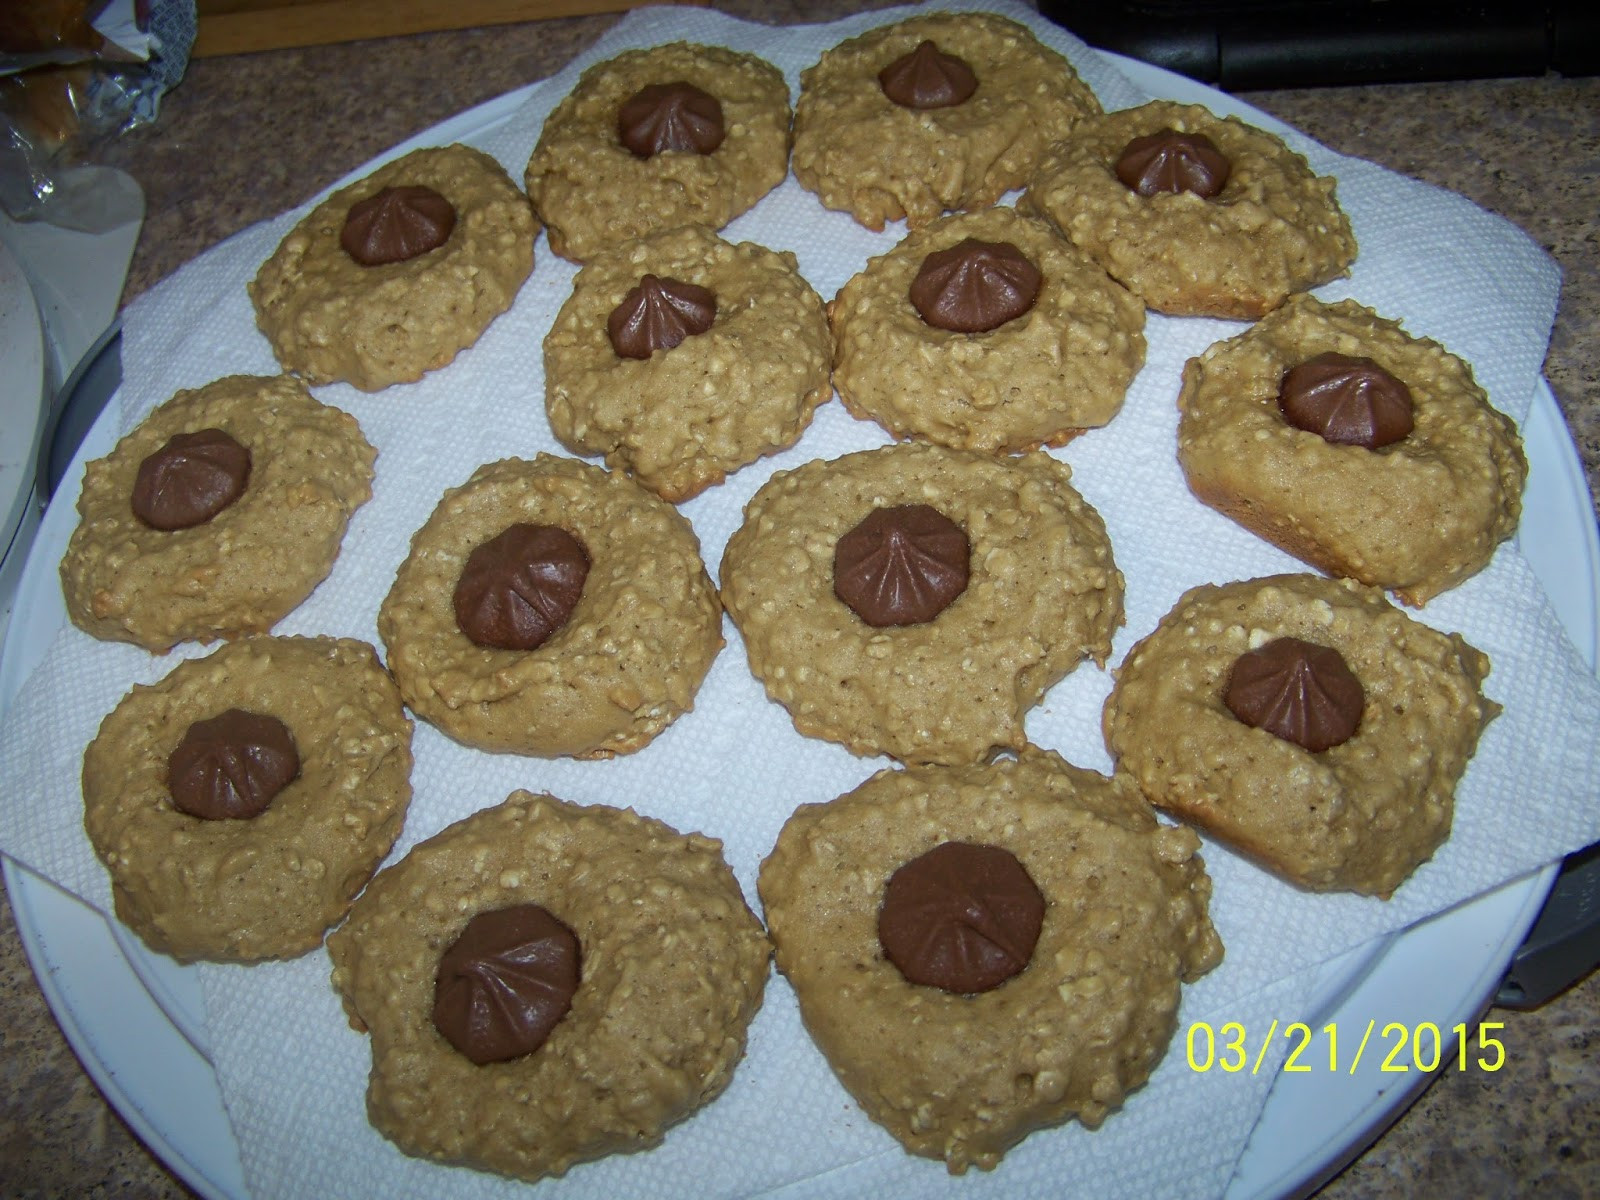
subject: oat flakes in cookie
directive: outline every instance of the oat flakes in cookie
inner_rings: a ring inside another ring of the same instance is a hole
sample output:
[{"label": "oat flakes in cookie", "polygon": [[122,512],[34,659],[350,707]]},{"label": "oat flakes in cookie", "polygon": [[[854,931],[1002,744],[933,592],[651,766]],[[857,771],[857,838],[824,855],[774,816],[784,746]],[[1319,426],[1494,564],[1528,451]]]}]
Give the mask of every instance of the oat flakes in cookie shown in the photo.
[{"label": "oat flakes in cookie", "polygon": [[1120,410],[1128,385],[1144,362],[1144,305],[1042,221],[1000,208],[945,217],[913,232],[845,284],[828,308],[835,338],[834,385],[852,414],[877,421],[896,437],[915,437],[958,448],[1007,452],[1062,444],[1083,430],[1104,425]]},{"label": "oat flakes in cookie", "polygon": [[803,734],[841,743],[857,754],[888,754],[907,762],[970,763],[1027,743],[1022,718],[1050,687],[1088,657],[1103,664],[1122,618],[1123,583],[1098,513],[1071,487],[1069,468],[1040,451],[1009,459],[908,442],[774,474],[751,501],[721,560],[723,602],[743,637],[750,668]]},{"label": "oat flakes in cookie", "polygon": [[548,231],[553,252],[582,263],[610,245],[688,223],[718,229],[747,210],[784,179],[788,169],[790,113],[788,87],[778,69],[754,56],[719,47],[678,42],[629,51],[587,69],[574,89],[547,118],[525,173],[528,195]]},{"label": "oat flakes in cookie", "polygon": [[97,638],[131,642],[159,654],[185,640],[208,641],[267,631],[308,597],[333,567],[351,514],[370,497],[375,455],[352,416],[317,401],[300,382],[288,377],[232,376],[177,394],[154,410],[104,458],[88,462],[78,503],[80,518],[59,568],[67,610],[74,623]]},{"label": "oat flakes in cookie", "polygon": [[749,243],[731,244],[703,227],[687,225],[601,251],[581,270],[544,343],[547,412],[555,435],[574,453],[604,455],[608,466],[631,473],[639,482],[672,502],[687,499],[760,457],[792,444],[807,426],[816,407],[830,396],[831,341],[822,302],[798,271],[795,256]]},{"label": "oat flakes in cookie", "polygon": [[1230,117],[1218,118],[1201,106],[1154,101],[1141,106],[1087,119],[1044,157],[1018,206],[1048,219],[1071,241],[1156,311],[1179,316],[1259,317],[1282,303],[1287,296],[1345,275],[1358,250],[1349,221],[1337,203],[1334,179],[1319,176],[1279,137]]},{"label": "oat flakes in cookie", "polygon": [[951,1173],[994,1166],[1027,1133],[1072,1119],[1095,1128],[1150,1076],[1176,1029],[1181,982],[1192,982],[1219,963],[1223,949],[1208,916],[1211,886],[1191,830],[1161,825],[1130,782],[1073,767],[1051,752],[1030,748],[993,764],[884,771],[837,800],[797,808],[760,871],[759,888],[780,969],[795,988],[806,1028],[856,1102],[911,1153],[943,1159]]},{"label": "oat flakes in cookie", "polygon": [[480,467],[464,485],[448,491],[413,541],[377,617],[395,680],[413,712],[463,744],[489,750],[550,757],[606,758],[639,750],[693,704],[695,693],[723,643],[720,608],[691,526],[673,507],[625,476],[574,460],[542,454],[535,460],[507,459]]},{"label": "oat flakes in cookie", "polygon": [[1425,627],[1388,602],[1377,588],[1309,575],[1284,575],[1189,590],[1153,632],[1128,652],[1103,715],[1107,746],[1153,804],[1198,827],[1302,888],[1387,897],[1446,840],[1450,832],[1454,792],[1485,726],[1501,710],[1481,693],[1489,659],[1460,638]]},{"label": "oat flakes in cookie", "polygon": [[178,959],[245,962],[296,957],[318,946],[394,844],[410,802],[411,726],[393,682],[368,644],[347,639],[260,636],[230,643],[206,657],[184,661],[155,685],[136,686],[104,720],[84,756],[82,779],[87,837],[110,873],[116,915],[153,949]]},{"label": "oat flakes in cookie", "polygon": [[1100,111],[1098,102],[1064,57],[1040,42],[1027,27],[992,13],[932,13],[878,28],[833,47],[801,75],[801,90],[795,113],[793,168],[797,179],[829,208],[849,212],[861,225],[880,231],[887,221],[904,218],[915,228],[950,210],[983,208],[1028,180],[1049,144],[1067,136],[1081,118]]},{"label": "oat flakes in cookie", "polygon": [[1197,498],[1316,568],[1391,590],[1408,604],[1419,606],[1479,571],[1518,525],[1527,464],[1514,422],[1492,407],[1467,364],[1430,339],[1411,337],[1396,323],[1350,300],[1327,304],[1308,296],[1296,298],[1242,334],[1214,345],[1186,364],[1179,402],[1178,459]]},{"label": "oat flakes in cookie", "polygon": [[366,1100],[369,1120],[405,1153],[528,1180],[563,1175],[574,1163],[659,1145],[667,1129],[721,1094],[744,1052],[747,1027],[762,1001],[771,948],[714,839],[675,830],[629,811],[519,792],[424,841],[373,881],[329,944],[335,985],[354,1028],[371,1033],[373,1063]]},{"label": "oat flakes in cookie", "polygon": [[258,322],[283,368],[319,385],[343,380],[367,392],[420,379],[425,373],[448,364],[511,305],[533,266],[533,244],[538,228],[527,200],[492,157],[460,144],[419,149],[389,163],[324,200],[288,234],[248,287]]}]

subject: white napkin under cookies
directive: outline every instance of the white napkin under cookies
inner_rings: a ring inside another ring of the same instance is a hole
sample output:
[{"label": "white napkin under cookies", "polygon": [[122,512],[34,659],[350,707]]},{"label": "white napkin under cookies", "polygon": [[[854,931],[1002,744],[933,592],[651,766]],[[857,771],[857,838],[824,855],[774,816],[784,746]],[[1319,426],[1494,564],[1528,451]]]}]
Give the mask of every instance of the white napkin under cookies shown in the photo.
[{"label": "white napkin under cookies", "polygon": [[[651,1151],[584,1166],[542,1189],[553,1194],[611,1196],[1059,1194],[1211,1196],[1222,1192],[1272,1082],[1273,1059],[1255,1076],[1190,1071],[1181,1030],[1197,1019],[1259,1027],[1301,1017],[1317,963],[1542,865],[1600,836],[1590,797],[1600,734],[1600,687],[1563,632],[1526,562],[1508,545],[1484,573],[1417,614],[1428,625],[1461,632],[1494,661],[1485,691],[1504,706],[1461,785],[1452,840],[1388,901],[1300,894],[1213,844],[1204,853],[1216,884],[1211,912],[1228,951],[1222,966],[1186,992],[1178,1039],[1151,1083],[1093,1134],[1073,1126],[1032,1136],[992,1174],[949,1179],[940,1164],[911,1159],[854,1107],[804,1033],[788,985],[775,974],[730,1091]],[[414,804],[396,853],[518,787],[629,807],[719,838],[753,908],[755,870],[795,805],[834,797],[886,765],[801,736],[750,675],[736,631],[688,714],[640,753],[608,762],[542,761],[470,752],[422,725],[415,738]],[[523,1185],[404,1158],[365,1123],[366,1039],[346,1026],[321,951],[284,965],[198,967],[214,1061],[253,1196],[508,1196]],[[355,515],[333,575],[277,631],[376,638],[375,613],[409,542],[442,493],[490,459],[560,450],[544,421],[541,342],[576,272],[539,241],[534,274],[511,309],[447,369],[371,396],[342,385],[318,389],[319,398],[355,414],[379,453],[373,501]],[[1353,297],[1467,359],[1496,405],[1523,421],[1534,399],[1558,293],[1556,267],[1522,232],[1455,196],[1291,137],[1320,173],[1335,173],[1361,249],[1351,277],[1319,291],[1326,298]],[[1148,362],[1115,421],[1058,451],[1105,520],[1127,584],[1128,623],[1116,640],[1113,663],[1192,585],[1300,569],[1297,563],[1191,499],[1173,455],[1181,364],[1240,323],[1150,317]],[[0,738],[0,849],[106,911],[110,888],[83,835],[77,779],[84,744],[131,684],[161,678],[176,662],[64,629],[10,708]],[[304,209],[248,230],[186,266],[128,309],[121,429],[174,392],[232,372],[274,373],[277,365],[256,327],[244,286]],[[773,29],[687,8],[637,10],[557,76],[538,84],[508,122],[475,138],[519,180],[543,119],[586,67],[626,48],[679,39],[720,43],[772,60],[790,81],[836,41],[907,13],[883,11],[824,26]],[[802,271],[825,299],[903,231],[874,234],[822,207],[791,178],[723,235],[796,252]],[[712,573],[750,495],[775,469],[887,442],[886,434],[828,403],[797,446],[685,504]],[[1082,766],[1110,769],[1098,723],[1110,676],[1087,664],[1052,691],[1029,721],[1030,736]],[[985,5],[1023,22],[1072,60],[1109,109],[1147,99],[1110,61],[1019,4]]]}]

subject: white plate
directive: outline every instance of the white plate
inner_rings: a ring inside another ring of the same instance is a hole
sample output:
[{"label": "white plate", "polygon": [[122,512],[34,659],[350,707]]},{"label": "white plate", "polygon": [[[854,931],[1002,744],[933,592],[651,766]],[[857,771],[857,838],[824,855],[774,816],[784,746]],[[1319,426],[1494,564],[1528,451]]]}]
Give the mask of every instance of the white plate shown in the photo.
[{"label": "white plate", "polygon": [[0,242],[0,633],[4,630],[11,584],[22,568],[21,556],[31,530],[34,469],[44,419],[46,382],[43,331],[36,301],[21,262],[5,242]]},{"label": "white plate", "polygon": [[[172,1169],[204,1197],[246,1196],[238,1154],[209,1062],[203,1009],[193,972],[147,952],[137,939],[60,890],[8,861],[4,868],[22,940],[47,1000],[86,1069],[131,1126]],[[1554,873],[1553,866],[1410,929],[1347,954],[1324,968],[1313,1004],[1312,1027],[1364,1028],[1368,1020],[1434,1023],[1446,1031],[1457,1022],[1475,1021],[1542,903]],[[1373,1070],[1279,1076],[1228,1195],[1260,1198],[1311,1189],[1368,1142],[1424,1084],[1426,1076],[1382,1074]],[[1553,396],[1542,386],[1522,431],[1531,468],[1520,542],[1585,661],[1593,665],[1600,632],[1600,548],[1583,474]],[[0,708],[8,704],[66,617],[54,569],[75,521],[70,501],[62,498],[48,510],[18,596],[17,617],[0,660]],[[1118,61],[1134,82],[1154,93],[1238,114],[1264,127],[1284,129],[1275,119],[1192,81],[1131,60]],[[384,159],[421,145],[483,136],[511,114],[527,94],[526,88],[465,113],[393,149]],[[108,414],[98,421],[61,487],[61,497],[75,497],[84,461],[111,449],[116,421]]]}]

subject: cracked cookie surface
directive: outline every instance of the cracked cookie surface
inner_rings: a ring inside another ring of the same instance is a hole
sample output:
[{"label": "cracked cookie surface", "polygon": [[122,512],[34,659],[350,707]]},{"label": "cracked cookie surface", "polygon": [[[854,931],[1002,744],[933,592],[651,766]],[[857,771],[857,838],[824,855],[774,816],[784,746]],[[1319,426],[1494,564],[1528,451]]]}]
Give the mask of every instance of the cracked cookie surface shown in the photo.
[{"label": "cracked cookie surface", "polygon": [[[338,921],[395,842],[410,802],[411,728],[392,680],[368,644],[347,639],[258,637],[228,644],[206,657],[185,661],[155,685],[135,687],[105,719],[83,757],[85,832],[112,877],[116,915],[153,948],[176,958],[244,962],[295,957],[320,945],[325,930]],[[193,724],[235,707],[276,717],[290,730],[300,758],[300,772],[259,815],[248,819],[203,820],[175,807],[168,784],[168,757]]]},{"label": "cracked cookie surface", "polygon": [[[353,1027],[370,1032],[373,1058],[366,1109],[374,1126],[407,1153],[529,1180],[563,1174],[573,1163],[659,1144],[668,1128],[722,1093],[744,1051],[747,1026],[762,1002],[771,948],[714,840],[623,810],[519,792],[424,841],[373,881],[330,942],[334,983]],[[510,1060],[477,1066],[442,1037],[431,1020],[439,958],[475,914],[536,903],[572,930],[581,946],[581,977],[569,1011],[537,1050]]]},{"label": "cracked cookie surface", "polygon": [[[831,341],[821,300],[799,273],[795,257],[750,243],[730,244],[703,227],[689,226],[629,242],[595,256],[580,272],[544,343],[547,410],[555,436],[576,453],[604,455],[608,466],[624,470],[669,501],[687,499],[762,456],[792,444],[806,428],[816,407],[830,396]],[[619,356],[607,334],[607,318],[647,273],[708,289],[717,297],[713,326],[643,360]]]},{"label": "cracked cookie surface", "polygon": [[[1144,362],[1144,305],[1042,222],[1003,208],[946,217],[914,232],[846,283],[828,309],[836,340],[834,382],[846,407],[857,416],[877,421],[897,437],[916,437],[957,448],[1007,452],[1063,443],[1084,430],[1106,424],[1120,410],[1127,387]],[[1037,300],[1027,312],[983,334],[941,330],[923,319],[908,295],[926,257],[955,246],[966,238],[1014,244],[1040,271],[1044,279]]]},{"label": "cracked cookie surface", "polygon": [[[790,114],[788,87],[778,69],[756,57],[720,47],[678,42],[620,54],[585,71],[574,89],[548,117],[525,172],[527,192],[549,232],[551,248],[562,257],[583,263],[605,247],[660,230],[693,223],[717,230],[751,207],[784,178],[788,171]],[[714,97],[721,106],[726,137],[711,154],[669,150],[641,159],[620,142],[617,110],[644,87],[685,81]]]},{"label": "cracked cookie surface", "polygon": [[[742,634],[751,668],[804,734],[839,742],[857,754],[886,753],[907,762],[976,763],[998,749],[1024,746],[1023,716],[1049,688],[1087,657],[1103,664],[1122,616],[1123,583],[1098,513],[1071,487],[1069,468],[1041,452],[1006,459],[909,442],[808,464],[774,476],[751,500],[722,560],[723,602]],[[929,504],[963,529],[970,543],[970,581],[949,606],[925,623],[883,628],[868,625],[833,591],[835,545],[877,506]]]},{"label": "cracked cookie surface", "polygon": [[[454,145],[415,150],[328,197],[291,231],[248,286],[258,323],[283,368],[317,385],[343,380],[367,392],[415,379],[450,362],[510,306],[533,267],[533,245],[538,229],[528,201],[493,158],[469,146]],[[387,187],[426,186],[446,198],[456,213],[454,227],[445,243],[415,257],[374,266],[361,265],[340,244],[349,209]]]},{"label": "cracked cookie surface", "polygon": [[[77,507],[81,518],[59,567],[66,604],[73,623],[98,638],[132,642],[158,654],[185,640],[207,641],[264,632],[304,601],[332,569],[351,514],[370,498],[375,453],[352,416],[315,400],[300,382],[288,377],[230,376],[178,394],[155,409],[105,457],[88,463]],[[249,480],[238,499],[201,524],[173,530],[154,529],[135,515],[131,500],[141,463],[176,435],[220,428],[250,452]]]},{"label": "cracked cookie surface", "polygon": [[[723,643],[719,606],[692,528],[675,509],[625,476],[570,459],[541,454],[534,460],[507,459],[480,467],[465,484],[448,492],[416,536],[377,617],[391,669],[409,706],[416,714],[467,746],[528,755],[602,758],[638,750],[693,704],[694,695]],[[476,644],[459,628],[452,598],[467,558],[475,549],[517,523],[555,526],[575,536],[591,561],[580,599],[564,625],[535,650],[497,649]]]},{"label": "cracked cookie surface", "polygon": [[[1419,606],[1479,571],[1519,523],[1527,465],[1514,422],[1492,407],[1467,364],[1434,341],[1408,336],[1399,325],[1350,300],[1325,305],[1308,295],[1296,298],[1236,338],[1220,342],[1186,364],[1179,402],[1178,458],[1196,496],[1260,536],[1319,569],[1391,590],[1407,603]],[[1276,397],[1287,370],[1325,351],[1369,358],[1407,386],[1414,406],[1414,427],[1409,435],[1378,450],[1329,443],[1316,433],[1296,428],[1283,417]]]},{"label": "cracked cookie surface", "polygon": [[[887,221],[905,218],[913,226],[924,224],[948,210],[983,208],[1028,180],[1048,145],[1066,136],[1083,116],[1100,112],[1099,103],[1066,59],[1037,40],[1028,28],[997,15],[976,12],[929,14],[875,29],[835,46],[803,73],[795,114],[794,174],[828,208],[849,212],[861,225],[880,231]],[[964,59],[977,77],[977,91],[963,102],[944,108],[914,109],[891,102],[880,85],[878,73],[926,40],[934,41],[940,51]]]},{"label": "cracked cookie surface", "polygon": [[[1413,620],[1372,587],[1308,575],[1286,575],[1192,589],[1122,663],[1103,714],[1107,746],[1155,805],[1208,832],[1303,888],[1388,896],[1449,837],[1455,788],[1484,728],[1500,708],[1481,694],[1489,659],[1456,635],[1444,635]],[[1282,636],[1336,649],[1365,691],[1359,724],[1349,740],[1316,753],[1234,717],[1222,698],[1239,655]]]},{"label": "cracked cookie surface", "polygon": [[[990,1170],[1027,1133],[1072,1119],[1094,1128],[1148,1077],[1175,1032],[1181,982],[1191,982],[1219,963],[1223,950],[1208,915],[1211,886],[1191,830],[1160,825],[1134,786],[1069,765],[1052,752],[1031,749],[989,765],[883,771],[855,790],[828,803],[803,805],[789,819],[761,870],[759,886],[780,969],[795,987],[806,1028],[856,1101],[912,1153],[943,1159],[954,1174],[974,1165]],[[993,990],[966,996],[909,982],[885,956],[878,937],[878,916],[887,881],[903,864],[951,841],[998,846],[1016,857],[1046,901],[1044,920],[1028,966]]]},{"label": "cracked cookie surface", "polygon": [[[1258,317],[1276,307],[1289,295],[1345,275],[1358,250],[1348,219],[1337,204],[1334,179],[1315,175],[1305,160],[1275,135],[1230,117],[1218,118],[1201,106],[1156,101],[1086,120],[1043,158],[1018,207],[1046,217],[1069,239],[1157,312],[1182,316]],[[1209,200],[1189,191],[1142,196],[1117,177],[1116,163],[1131,141],[1166,129],[1208,137],[1232,163],[1223,191]]]}]

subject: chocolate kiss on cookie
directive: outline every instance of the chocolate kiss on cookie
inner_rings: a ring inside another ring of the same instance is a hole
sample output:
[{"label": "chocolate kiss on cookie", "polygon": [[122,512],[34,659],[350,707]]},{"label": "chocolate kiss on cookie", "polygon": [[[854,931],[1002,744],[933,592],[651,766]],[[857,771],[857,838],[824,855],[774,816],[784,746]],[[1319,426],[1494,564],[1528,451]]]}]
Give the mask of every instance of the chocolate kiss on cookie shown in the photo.
[{"label": "chocolate kiss on cookie", "polygon": [[222,429],[210,428],[174,435],[164,445],[139,463],[131,498],[132,511],[141,522],[157,530],[172,531],[204,524],[240,498],[248,483],[252,462],[249,450]]},{"label": "chocolate kiss on cookie", "polygon": [[489,648],[526,651],[536,649],[567,623],[579,601],[591,562],[583,544],[567,531],[555,526],[517,523],[475,548],[467,558],[452,597],[458,628],[477,645]]},{"label": "chocolate kiss on cookie", "polygon": [[918,624],[932,620],[966,589],[969,578],[970,542],[964,530],[931,505],[917,504],[875,509],[836,543],[834,561],[834,589],[836,596],[872,627]]},{"label": "chocolate kiss on cookie", "polygon": [[438,962],[432,1018],[436,1030],[462,1054],[478,1065],[521,1057],[538,1049],[568,1012],[581,979],[580,945],[571,929],[538,904],[523,904],[475,914]]},{"label": "chocolate kiss on cookie", "polygon": [[689,337],[707,331],[714,323],[717,310],[716,295],[709,289],[672,278],[663,279],[647,273],[607,318],[607,332],[614,350],[620,357],[645,360],[658,350],[670,350]]},{"label": "chocolate kiss on cookie", "polygon": [[923,110],[954,106],[962,103],[973,95],[979,85],[976,76],[968,63],[959,57],[941,52],[933,40],[923,40],[909,53],[889,64],[878,75],[881,89],[891,101],[903,107]]},{"label": "chocolate kiss on cookie", "polygon": [[958,995],[990,991],[1026,968],[1032,960],[1047,903],[1022,864],[1009,851],[997,846],[948,841],[897,868],[887,883],[878,916],[878,936],[885,955],[909,982],[938,988]]},{"label": "chocolate kiss on cookie", "polygon": [[410,260],[439,247],[448,240],[456,222],[456,210],[449,200],[433,189],[419,184],[385,188],[350,208],[340,235],[340,245],[352,259],[364,266],[374,266]]},{"label": "chocolate kiss on cookie", "polygon": [[685,81],[674,82],[648,85],[632,95],[619,107],[617,128],[619,141],[637,157],[648,158],[665,151],[677,151],[709,156],[721,145],[726,135],[722,107],[716,97]]},{"label": "chocolate kiss on cookie", "polygon": [[909,299],[927,325],[954,332],[974,333],[990,331],[1028,312],[1036,302],[1042,282],[1042,273],[1012,242],[989,242],[970,237],[926,257],[909,289]]},{"label": "chocolate kiss on cookie", "polygon": [[279,718],[232,707],[217,716],[192,723],[167,762],[168,790],[175,807],[188,814],[208,820],[252,818],[259,815],[300,772],[300,759],[291,732]]},{"label": "chocolate kiss on cookie", "polygon": [[1364,689],[1338,650],[1292,637],[1280,637],[1240,656],[1234,663],[1223,701],[1238,719],[1316,753],[1347,742],[1358,729],[1365,701]]},{"label": "chocolate kiss on cookie", "polygon": [[1203,198],[1212,198],[1221,192],[1231,173],[1231,162],[1209,138],[1202,134],[1165,129],[1129,142],[1115,164],[1115,174],[1126,186],[1143,196],[1165,193],[1191,192]]},{"label": "chocolate kiss on cookie", "polygon": [[1283,375],[1278,398],[1279,408],[1289,423],[1302,430],[1318,434],[1328,442],[1376,449],[1403,440],[1414,428],[1414,404],[1407,385],[1369,358],[1324,352],[1292,368]]}]

